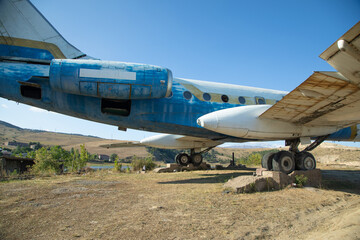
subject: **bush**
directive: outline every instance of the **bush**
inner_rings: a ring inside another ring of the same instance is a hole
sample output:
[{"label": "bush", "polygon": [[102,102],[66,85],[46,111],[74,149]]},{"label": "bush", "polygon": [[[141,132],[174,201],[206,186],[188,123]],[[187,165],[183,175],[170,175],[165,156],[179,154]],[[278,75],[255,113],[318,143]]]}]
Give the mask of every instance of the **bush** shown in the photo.
[{"label": "bush", "polygon": [[[55,154],[54,156],[54,151],[47,151],[49,150],[43,147],[37,150],[36,153],[35,159],[35,163],[32,168],[35,173],[59,173],[60,171],[60,163],[56,157],[59,157]],[[54,149],[51,150],[55,150],[55,147]]]},{"label": "bush", "polygon": [[296,186],[301,188],[302,187],[305,185],[308,179],[306,176],[302,175],[296,175],[295,178],[295,182]]},{"label": "bush", "polygon": [[114,171],[121,172],[122,168],[122,164],[117,162],[119,161],[117,160],[115,160],[114,167]]},{"label": "bush", "polygon": [[134,171],[138,171],[143,169],[143,166],[145,166],[146,170],[151,170],[155,168],[156,166],[157,165],[153,162],[151,157],[149,157],[145,159],[138,158],[134,157],[131,163],[131,165]]}]

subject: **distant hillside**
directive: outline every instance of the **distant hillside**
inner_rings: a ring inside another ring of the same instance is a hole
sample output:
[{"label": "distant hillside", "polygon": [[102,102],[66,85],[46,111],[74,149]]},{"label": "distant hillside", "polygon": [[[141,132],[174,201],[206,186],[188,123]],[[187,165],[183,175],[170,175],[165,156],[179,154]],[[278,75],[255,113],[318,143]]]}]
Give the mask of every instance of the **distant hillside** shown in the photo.
[{"label": "distant hillside", "polygon": [[[13,125],[6,122],[0,121],[0,145],[2,145],[6,142],[11,141],[15,141],[27,143],[32,142],[39,142],[44,145],[59,145],[68,150],[72,148],[79,149],[81,144],[85,144],[86,149],[93,154],[103,154],[110,155],[114,153],[119,155],[120,159],[135,155],[139,157],[144,157],[149,156],[149,154],[144,147],[134,147],[112,148],[109,149],[98,146],[102,145],[121,142],[125,141],[103,139],[98,137],[62,133],[50,132],[38,130],[24,129]],[[360,148],[348,147],[332,143],[324,143],[312,152],[319,163],[326,165],[344,165],[356,167],[360,167]],[[218,147],[214,149],[216,152],[216,158],[224,162],[230,161],[233,151],[235,154],[235,158],[245,157],[251,154],[251,153],[265,150],[265,148],[224,148]],[[282,149],[287,150],[287,148]]]},{"label": "distant hillside", "polygon": [[38,130],[24,129],[13,125],[3,121],[0,121],[0,144],[4,144],[6,142],[11,141],[15,141],[27,143],[31,141],[34,142],[40,142],[45,145],[58,145],[63,146],[88,142],[98,141],[102,139],[97,137],[91,136],[85,136],[77,134],[71,134],[51,132],[44,131]]},{"label": "distant hillside", "polygon": [[99,147],[100,145],[109,144],[123,141],[102,139],[102,138],[91,136],[86,136],[78,134],[73,134],[61,133],[38,130],[28,129],[24,129],[6,122],[0,120],[0,145],[3,145],[5,142],[14,141],[27,143],[32,142],[39,142],[44,145],[59,145],[63,147],[67,150],[70,150],[71,148],[80,149],[80,145],[84,144],[86,148],[90,153],[95,154],[103,154],[110,155],[113,153],[118,154],[120,158],[124,158],[135,155],[139,157],[145,157],[149,155],[145,148],[146,147],[116,148],[112,148],[110,149]]}]

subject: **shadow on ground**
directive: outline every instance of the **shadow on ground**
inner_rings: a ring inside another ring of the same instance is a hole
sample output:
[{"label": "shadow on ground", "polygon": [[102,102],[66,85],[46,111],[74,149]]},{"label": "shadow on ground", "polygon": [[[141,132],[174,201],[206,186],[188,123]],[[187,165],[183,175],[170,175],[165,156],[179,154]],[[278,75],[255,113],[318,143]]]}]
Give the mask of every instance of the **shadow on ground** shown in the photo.
[{"label": "shadow on ground", "polygon": [[360,170],[321,170],[322,174],[322,187],[326,189],[345,192],[356,194],[360,195]]},{"label": "shadow on ground", "polygon": [[232,173],[228,173],[220,174],[222,173],[216,174],[203,174],[199,175],[205,177],[199,178],[185,179],[181,180],[162,182],[157,182],[160,184],[199,184],[218,183],[224,183],[228,181],[229,179],[234,178],[239,176],[252,175],[253,175],[253,172],[234,172]]}]

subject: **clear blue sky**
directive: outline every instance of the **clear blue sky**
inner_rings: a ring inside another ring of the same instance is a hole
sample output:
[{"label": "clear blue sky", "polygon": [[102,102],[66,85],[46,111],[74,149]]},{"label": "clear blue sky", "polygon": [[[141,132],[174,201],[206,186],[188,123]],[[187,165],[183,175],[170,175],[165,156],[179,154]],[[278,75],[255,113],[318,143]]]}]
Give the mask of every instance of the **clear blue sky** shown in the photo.
[{"label": "clear blue sky", "polygon": [[[163,66],[171,69],[175,77],[179,77],[291,91],[316,70],[335,70],[318,56],[360,19],[360,0],[309,0],[259,1],[225,0],[219,1],[201,0],[129,0],[125,1],[65,0],[60,1],[34,0],[32,2],[67,40],[82,51],[98,59],[145,63]],[[119,132],[116,127],[90,122],[43,111],[2,99],[0,99],[0,119],[22,127],[63,132],[77,133],[124,140],[137,140],[154,134],[136,131]]]}]

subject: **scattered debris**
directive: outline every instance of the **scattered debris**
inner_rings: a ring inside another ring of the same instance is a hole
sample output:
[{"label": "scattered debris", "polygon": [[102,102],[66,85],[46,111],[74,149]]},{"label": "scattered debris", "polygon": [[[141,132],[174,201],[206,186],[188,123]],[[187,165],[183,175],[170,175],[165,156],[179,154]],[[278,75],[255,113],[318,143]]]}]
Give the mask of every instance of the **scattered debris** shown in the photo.
[{"label": "scattered debris", "polygon": [[167,167],[157,168],[153,170],[153,171],[157,173],[172,172],[190,171],[199,170],[210,170],[212,166],[204,162],[202,162],[199,166],[195,166],[192,164],[190,164],[186,166],[184,166],[174,163],[167,164]]},{"label": "scattered debris", "polygon": [[223,165],[216,165],[215,168],[217,170],[240,170],[247,169],[246,165],[238,164],[239,165],[230,164],[226,167],[221,166]]}]

